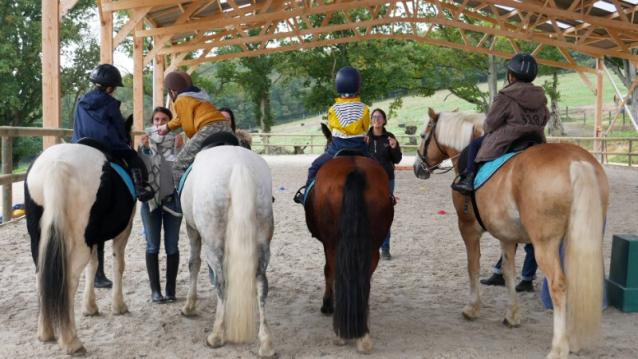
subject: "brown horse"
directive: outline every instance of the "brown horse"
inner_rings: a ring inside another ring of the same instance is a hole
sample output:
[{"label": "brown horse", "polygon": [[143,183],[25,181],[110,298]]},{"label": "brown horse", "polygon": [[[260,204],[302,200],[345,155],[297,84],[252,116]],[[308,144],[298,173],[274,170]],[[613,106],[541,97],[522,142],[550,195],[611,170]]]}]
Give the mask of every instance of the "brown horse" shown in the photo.
[{"label": "brown horse", "polygon": [[379,249],[389,230],[393,219],[394,211],[392,199],[389,191],[387,174],[377,162],[369,158],[357,156],[345,156],[333,159],[324,164],[318,173],[316,183],[305,204],[306,220],[311,235],[323,243],[326,262],[324,269],[326,284],[321,312],[328,315],[334,312],[333,325],[337,338],[336,343],[342,345],[346,339],[356,339],[357,351],[367,353],[372,350],[372,341],[369,336],[368,319],[370,284],[371,277],[379,261]]},{"label": "brown horse", "polygon": [[[510,305],[506,311],[504,325],[519,326],[520,319],[514,283],[514,260],[516,243],[533,243],[536,260],[547,278],[554,307],[554,329],[552,347],[547,358],[565,358],[570,353],[593,343],[599,332],[601,316],[603,273],[602,243],[604,222],[608,204],[608,182],[603,169],[590,153],[578,146],[567,144],[542,144],[531,147],[510,160],[494,174],[490,180],[474,193],[480,215],[487,231],[500,240],[503,254],[503,271],[510,298]],[[413,169],[417,177],[425,179],[446,159],[451,159],[458,174],[458,155],[470,141],[483,133],[483,116],[456,112],[435,113],[431,108]],[[459,228],[466,246],[470,281],[470,302],[463,310],[464,318],[471,320],[476,319],[480,313],[479,281],[480,238],[484,230],[476,219],[469,197],[453,192],[453,202],[457,212]],[[562,268],[559,256],[560,245],[565,246],[565,262]]]}]

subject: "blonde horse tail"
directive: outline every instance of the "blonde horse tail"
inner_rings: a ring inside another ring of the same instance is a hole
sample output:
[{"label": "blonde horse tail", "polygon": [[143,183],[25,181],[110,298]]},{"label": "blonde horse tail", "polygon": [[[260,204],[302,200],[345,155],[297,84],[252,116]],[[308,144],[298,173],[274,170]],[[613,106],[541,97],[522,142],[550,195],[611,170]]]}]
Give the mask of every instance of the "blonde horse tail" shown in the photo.
[{"label": "blonde horse tail", "polygon": [[72,174],[71,168],[67,163],[60,161],[55,161],[48,164],[48,168],[43,172],[47,177],[43,181],[43,213],[40,224],[41,228],[41,239],[38,262],[39,301],[43,319],[47,323],[51,323],[53,328],[59,328],[63,332],[68,330],[71,326],[71,321],[69,308],[70,302],[68,287],[69,281],[67,270],[66,245],[68,226],[66,218],[66,203],[68,182]]},{"label": "blonde horse tail", "polygon": [[230,202],[225,247],[224,272],[226,277],[224,311],[224,318],[226,325],[226,338],[232,342],[246,342],[252,340],[256,337],[256,303],[257,239],[257,224],[256,207],[257,189],[253,175],[245,165],[240,163],[234,166],[231,172],[229,183],[230,191]]},{"label": "blonde horse tail", "polygon": [[571,351],[577,351],[581,348],[592,345],[598,339],[602,314],[603,282],[604,275],[603,268],[602,243],[605,211],[602,192],[604,184],[599,182],[596,175],[596,168],[590,163],[581,161],[571,163],[570,170],[573,197],[567,235],[565,263],[565,272],[567,279],[567,331]]}]

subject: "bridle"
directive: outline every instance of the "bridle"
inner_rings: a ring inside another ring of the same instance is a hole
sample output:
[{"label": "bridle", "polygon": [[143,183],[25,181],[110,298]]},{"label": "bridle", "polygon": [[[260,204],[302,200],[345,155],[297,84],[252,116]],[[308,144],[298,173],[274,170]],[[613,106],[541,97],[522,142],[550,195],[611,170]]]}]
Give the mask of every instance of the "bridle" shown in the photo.
[{"label": "bridle", "polygon": [[[417,148],[417,155],[421,162],[420,163],[421,168],[429,174],[442,174],[446,173],[450,171],[455,167],[452,166],[445,168],[441,168],[441,165],[445,159],[437,163],[438,164],[431,165],[427,157],[427,149],[431,140],[433,140],[437,148],[442,154],[446,153],[442,148],[439,142],[436,137],[436,126],[439,121],[434,121],[430,133],[426,138],[425,132],[420,136],[423,142],[424,153],[421,153],[420,148]],[[449,158],[451,160],[459,156],[460,153],[456,155]],[[433,172],[439,168],[440,172]]]}]

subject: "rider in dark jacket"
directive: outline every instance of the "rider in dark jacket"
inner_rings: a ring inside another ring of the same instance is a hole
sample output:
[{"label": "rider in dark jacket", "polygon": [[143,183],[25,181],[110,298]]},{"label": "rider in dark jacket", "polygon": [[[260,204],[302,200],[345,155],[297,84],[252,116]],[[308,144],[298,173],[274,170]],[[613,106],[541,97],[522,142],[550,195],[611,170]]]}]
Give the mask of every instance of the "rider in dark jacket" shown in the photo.
[{"label": "rider in dark jacket", "polygon": [[147,201],[152,198],[154,194],[152,189],[147,182],[148,175],[145,164],[138,156],[137,152],[132,149],[125,131],[124,119],[120,111],[120,101],[114,98],[113,94],[116,88],[123,86],[120,71],[111,64],[100,64],[91,72],[89,80],[96,85],[93,89],[80,99],[76,109],[72,142],[76,143],[81,139],[86,137],[94,139],[104,144],[112,155],[125,161],[131,172],[138,196],[139,201]]}]

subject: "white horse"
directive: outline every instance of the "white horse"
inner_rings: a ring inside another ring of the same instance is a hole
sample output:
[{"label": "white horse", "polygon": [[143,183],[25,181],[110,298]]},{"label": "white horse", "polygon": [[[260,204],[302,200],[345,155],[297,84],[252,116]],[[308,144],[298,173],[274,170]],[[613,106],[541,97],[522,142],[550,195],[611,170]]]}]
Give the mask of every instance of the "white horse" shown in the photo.
[{"label": "white horse", "polygon": [[122,314],[128,311],[123,299],[122,288],[122,276],[124,268],[124,252],[130,232],[135,208],[135,201],[124,183],[110,166],[105,155],[97,149],[82,144],[59,144],[49,148],[36,159],[29,170],[25,183],[25,204],[27,212],[27,225],[31,240],[32,254],[38,270],[39,305],[38,336],[41,341],[52,341],[57,334],[59,344],[69,355],[86,352],[77,336],[74,311],[74,300],[81,273],[85,269],[85,286],[82,310],[85,315],[98,315],[94,289],[95,274],[98,266],[97,253],[97,243],[113,238],[114,271],[112,313]]},{"label": "white horse", "polygon": [[270,357],[274,355],[270,332],[265,316],[265,306],[268,290],[266,271],[270,254],[270,242],[274,229],[272,205],[272,183],[270,169],[261,157],[247,149],[237,146],[221,146],[201,151],[196,157],[191,172],[185,182],[181,197],[183,212],[191,247],[189,264],[190,286],[186,302],[182,310],[184,316],[194,315],[197,298],[197,278],[201,264],[200,255],[203,240],[208,266],[213,270],[217,292],[217,309],[213,329],[206,341],[208,345],[214,348],[222,346],[227,341],[238,343],[254,340],[256,333],[256,309],[258,305],[260,325],[258,334],[260,342],[259,356]]}]

